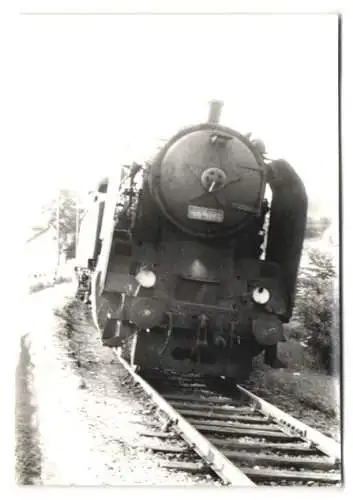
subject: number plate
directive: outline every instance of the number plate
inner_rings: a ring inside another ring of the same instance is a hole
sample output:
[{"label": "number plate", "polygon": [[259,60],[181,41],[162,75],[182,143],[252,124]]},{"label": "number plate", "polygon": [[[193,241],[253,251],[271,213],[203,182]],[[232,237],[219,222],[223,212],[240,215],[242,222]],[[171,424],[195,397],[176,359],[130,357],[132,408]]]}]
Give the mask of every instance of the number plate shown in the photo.
[{"label": "number plate", "polygon": [[216,209],[204,207],[189,205],[188,208],[188,218],[190,219],[222,223],[224,219],[224,211],[220,209]]}]

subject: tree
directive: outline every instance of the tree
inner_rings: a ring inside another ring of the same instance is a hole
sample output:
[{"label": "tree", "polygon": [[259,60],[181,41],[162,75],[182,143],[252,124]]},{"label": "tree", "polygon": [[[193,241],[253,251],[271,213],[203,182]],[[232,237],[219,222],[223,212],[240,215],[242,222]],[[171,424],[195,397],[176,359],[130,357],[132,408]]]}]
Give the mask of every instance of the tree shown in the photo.
[{"label": "tree", "polygon": [[339,309],[339,298],[334,286],[336,277],[336,272],[330,255],[317,249],[310,251],[309,258],[309,268],[304,271],[299,279],[298,288],[297,303],[296,308],[298,317],[302,324],[305,330],[305,342],[313,357],[322,368],[328,373],[332,373],[337,369],[340,350],[340,334],[338,325]]},{"label": "tree", "polygon": [[75,239],[77,228],[77,221],[79,225],[85,211],[82,209],[80,201],[76,192],[68,189],[61,189],[58,194],[58,197],[52,200],[42,208],[42,214],[46,214],[48,218],[47,228],[52,227],[57,231],[57,224],[59,218],[59,244],[60,252],[66,251],[66,249],[75,245]]}]

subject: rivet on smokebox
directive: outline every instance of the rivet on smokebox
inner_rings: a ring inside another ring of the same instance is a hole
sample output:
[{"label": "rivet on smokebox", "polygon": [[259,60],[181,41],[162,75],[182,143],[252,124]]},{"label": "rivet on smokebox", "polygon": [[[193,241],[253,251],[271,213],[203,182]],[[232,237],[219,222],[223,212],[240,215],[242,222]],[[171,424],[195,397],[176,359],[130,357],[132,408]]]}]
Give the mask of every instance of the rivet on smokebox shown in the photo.
[{"label": "rivet on smokebox", "polygon": [[261,315],[252,321],[252,326],[253,334],[256,340],[262,345],[272,345],[284,340],[283,326],[279,319],[276,316],[267,314],[269,315]]}]

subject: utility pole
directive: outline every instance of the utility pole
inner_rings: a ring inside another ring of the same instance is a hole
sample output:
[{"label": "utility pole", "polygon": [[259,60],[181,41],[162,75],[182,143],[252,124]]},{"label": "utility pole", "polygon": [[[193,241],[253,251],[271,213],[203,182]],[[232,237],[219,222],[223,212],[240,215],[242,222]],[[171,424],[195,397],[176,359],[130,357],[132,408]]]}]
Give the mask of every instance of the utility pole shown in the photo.
[{"label": "utility pole", "polygon": [[56,220],[56,229],[57,247],[57,268],[59,267],[60,263],[60,188],[57,195],[57,201]]},{"label": "utility pole", "polygon": [[79,235],[79,196],[77,192],[76,197],[76,213],[75,232],[75,258],[77,258],[78,241]]}]

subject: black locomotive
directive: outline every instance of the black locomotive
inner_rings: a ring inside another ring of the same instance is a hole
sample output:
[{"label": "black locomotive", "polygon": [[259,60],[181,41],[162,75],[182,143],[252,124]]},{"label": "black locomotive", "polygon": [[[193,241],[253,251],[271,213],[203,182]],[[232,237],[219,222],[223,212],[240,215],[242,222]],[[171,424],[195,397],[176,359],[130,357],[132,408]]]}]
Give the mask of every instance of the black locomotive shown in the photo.
[{"label": "black locomotive", "polygon": [[92,273],[92,306],[94,319],[105,345],[120,348],[124,357],[142,369],[160,367],[184,373],[193,371],[212,376],[224,376],[239,379],[249,376],[253,357],[264,350],[273,354],[279,341],[283,340],[283,324],[290,320],[293,308],[297,276],[306,224],[307,198],[303,183],[292,167],[284,160],[267,161],[263,144],[220,124],[219,120],[222,103],[212,100],[208,122],[183,129],[166,143],[151,162],[121,167],[119,178],[104,179],[93,194],[92,205],[81,226],[78,259],[81,270]]}]

